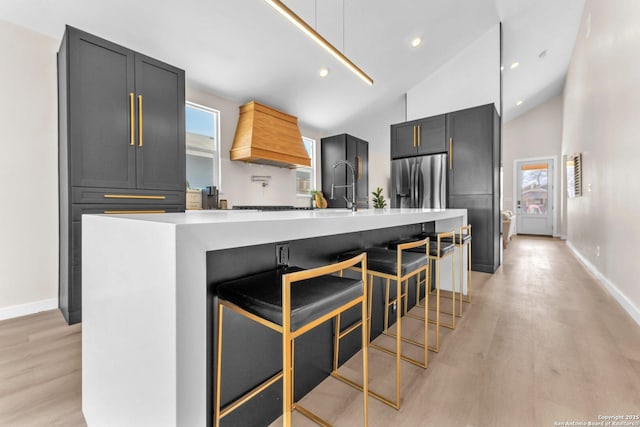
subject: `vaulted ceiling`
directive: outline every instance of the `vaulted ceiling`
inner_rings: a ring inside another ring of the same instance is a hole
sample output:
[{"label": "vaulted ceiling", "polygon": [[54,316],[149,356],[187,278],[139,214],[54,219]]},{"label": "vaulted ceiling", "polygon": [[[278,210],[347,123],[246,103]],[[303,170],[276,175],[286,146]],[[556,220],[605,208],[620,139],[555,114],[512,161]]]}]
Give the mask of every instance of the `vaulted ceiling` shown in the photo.
[{"label": "vaulted ceiling", "polygon": [[[368,86],[276,12],[264,0],[139,0],[107,0],[85,1],[63,0],[1,0],[0,18],[59,39],[68,24],[144,53],[185,69],[189,82],[227,98],[241,102],[255,99],[296,115],[306,125],[320,129],[328,129],[373,105],[383,105],[422,81],[462,49],[501,21],[503,25],[504,91],[504,115],[507,120],[560,93],[585,0],[284,0],[286,4],[374,79],[375,85]],[[411,39],[422,36],[424,43],[417,48],[411,48]],[[318,70],[325,67],[331,71],[326,78],[319,77]],[[508,65],[517,60],[521,65],[512,71]],[[516,107],[517,100],[523,100],[523,105]],[[543,60],[537,57],[544,50]]]}]

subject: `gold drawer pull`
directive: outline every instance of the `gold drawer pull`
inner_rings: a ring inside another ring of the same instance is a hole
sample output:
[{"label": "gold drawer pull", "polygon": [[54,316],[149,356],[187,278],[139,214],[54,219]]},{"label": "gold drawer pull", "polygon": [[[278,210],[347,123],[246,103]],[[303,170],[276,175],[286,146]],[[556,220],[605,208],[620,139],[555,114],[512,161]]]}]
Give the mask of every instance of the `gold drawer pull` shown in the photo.
[{"label": "gold drawer pull", "polygon": [[102,212],[105,214],[157,214],[166,213],[166,211],[164,210],[106,210]]},{"label": "gold drawer pull", "polygon": [[147,195],[137,195],[117,194],[106,194],[102,197],[106,198],[115,199],[142,199],[161,200],[165,200],[167,196]]}]

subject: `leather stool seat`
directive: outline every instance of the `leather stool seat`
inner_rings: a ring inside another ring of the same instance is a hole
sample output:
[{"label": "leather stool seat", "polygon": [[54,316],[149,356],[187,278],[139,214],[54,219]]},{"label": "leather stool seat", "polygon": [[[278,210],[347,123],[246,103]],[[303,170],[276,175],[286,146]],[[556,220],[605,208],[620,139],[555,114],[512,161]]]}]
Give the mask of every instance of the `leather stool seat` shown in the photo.
[{"label": "leather stool seat", "polygon": [[[357,298],[363,294],[363,281],[335,276],[321,276],[294,283],[291,287],[291,331],[295,331],[299,328]],[[253,314],[282,326],[282,275],[304,270],[298,267],[289,267],[285,269],[271,270],[227,282],[218,286],[217,293],[220,297]]]},{"label": "leather stool seat", "polygon": [[[363,250],[358,249],[339,255],[338,260],[341,261],[351,258],[361,253],[366,252],[368,269],[390,275],[398,275],[397,256],[396,251],[382,248],[368,248]],[[402,257],[402,263],[400,275],[403,276],[409,272],[416,270],[427,265],[428,260],[425,256],[425,250],[423,246],[422,251],[422,256],[419,255],[419,251],[407,250]]]},{"label": "leather stool seat", "polygon": [[[430,240],[429,255],[432,256],[438,256],[442,257],[454,250],[455,246],[452,242],[450,238],[448,243],[441,239],[440,250],[440,255],[438,255],[437,242]],[[399,244],[410,242],[418,241],[420,239],[410,239],[412,238],[391,242],[387,245],[390,250],[395,250]],[[419,253],[424,254],[425,250],[424,246],[420,246],[412,249],[408,249],[407,252]]]}]

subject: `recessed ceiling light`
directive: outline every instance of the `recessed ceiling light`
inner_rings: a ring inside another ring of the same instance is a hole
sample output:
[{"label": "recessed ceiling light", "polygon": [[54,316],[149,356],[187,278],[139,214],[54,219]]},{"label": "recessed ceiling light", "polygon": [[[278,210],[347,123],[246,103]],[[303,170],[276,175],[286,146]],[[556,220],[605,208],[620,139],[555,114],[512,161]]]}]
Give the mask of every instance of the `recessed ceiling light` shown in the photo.
[{"label": "recessed ceiling light", "polygon": [[517,101],[516,105],[519,106],[523,104],[523,102],[524,101],[520,100],[518,101]]},{"label": "recessed ceiling light", "polygon": [[327,68],[321,68],[319,71],[319,75],[324,78],[325,77],[329,74],[329,69]]},{"label": "recessed ceiling light", "polygon": [[422,39],[419,37],[417,37],[413,39],[411,43],[412,47],[416,48],[417,47],[422,44]]},{"label": "recessed ceiling light", "polygon": [[519,62],[515,61],[517,62],[513,62],[510,67],[512,69],[514,69],[518,67],[519,66]]}]

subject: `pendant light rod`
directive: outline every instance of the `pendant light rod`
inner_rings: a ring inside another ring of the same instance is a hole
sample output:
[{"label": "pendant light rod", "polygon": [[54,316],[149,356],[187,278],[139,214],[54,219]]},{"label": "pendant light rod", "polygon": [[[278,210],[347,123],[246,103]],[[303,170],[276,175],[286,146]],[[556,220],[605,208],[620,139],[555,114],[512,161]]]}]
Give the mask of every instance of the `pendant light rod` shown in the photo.
[{"label": "pendant light rod", "polygon": [[290,9],[279,0],[264,0],[297,27],[341,62],[355,74],[368,84],[373,86],[373,80],[342,53],[324,38],[316,31]]}]

